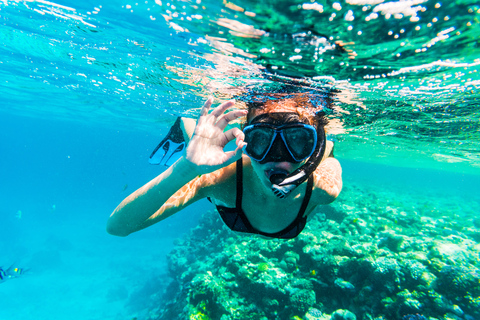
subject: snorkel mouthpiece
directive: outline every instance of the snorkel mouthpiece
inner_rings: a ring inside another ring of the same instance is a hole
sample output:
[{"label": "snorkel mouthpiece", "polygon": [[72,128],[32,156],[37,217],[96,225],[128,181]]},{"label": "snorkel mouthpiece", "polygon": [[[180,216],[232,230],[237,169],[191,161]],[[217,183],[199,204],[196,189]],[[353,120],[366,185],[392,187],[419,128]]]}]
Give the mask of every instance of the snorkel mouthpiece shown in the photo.
[{"label": "snorkel mouthpiece", "polygon": [[273,169],[268,172],[268,178],[272,184],[278,184],[285,180],[288,175],[288,171],[279,169]]},{"label": "snorkel mouthpiece", "polygon": [[268,173],[269,177],[269,179],[272,184],[271,188],[275,195],[280,198],[285,198],[294,188],[295,190],[296,185],[288,185],[288,183],[285,184],[285,181],[288,180],[288,171],[279,169],[276,169],[272,170]]},{"label": "snorkel mouthpiece", "polygon": [[285,179],[287,175],[283,174],[275,174],[270,177],[270,182],[274,185],[278,183],[280,183]]},{"label": "snorkel mouthpiece", "polygon": [[270,180],[272,183],[271,189],[276,196],[281,199],[285,198],[300,184],[308,177],[303,170],[292,176],[285,176],[276,178],[277,181],[273,181],[273,176]]}]

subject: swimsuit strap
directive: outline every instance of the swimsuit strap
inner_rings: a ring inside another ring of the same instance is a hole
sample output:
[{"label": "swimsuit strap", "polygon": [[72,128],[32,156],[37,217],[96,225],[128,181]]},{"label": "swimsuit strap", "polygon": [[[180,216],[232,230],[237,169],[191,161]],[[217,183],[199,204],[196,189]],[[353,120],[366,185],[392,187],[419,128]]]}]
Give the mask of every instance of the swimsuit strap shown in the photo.
[{"label": "swimsuit strap", "polygon": [[238,212],[243,212],[242,208],[243,188],[243,165],[242,158],[240,158],[236,163],[236,209],[240,211]]}]

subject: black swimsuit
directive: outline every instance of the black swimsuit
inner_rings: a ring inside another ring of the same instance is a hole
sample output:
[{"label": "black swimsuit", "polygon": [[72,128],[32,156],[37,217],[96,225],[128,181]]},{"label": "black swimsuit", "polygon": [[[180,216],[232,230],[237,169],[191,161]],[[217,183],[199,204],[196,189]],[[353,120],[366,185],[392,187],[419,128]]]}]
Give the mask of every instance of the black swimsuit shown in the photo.
[{"label": "black swimsuit", "polygon": [[223,221],[231,230],[246,233],[260,234],[261,235],[273,238],[290,239],[294,238],[301,233],[305,226],[307,219],[304,214],[309,202],[311,196],[313,185],[313,177],[311,174],[308,179],[306,192],[300,209],[295,219],[292,223],[282,230],[274,233],[268,233],[260,231],[253,227],[250,223],[242,208],[243,182],[243,168],[242,159],[237,160],[236,173],[236,188],[237,192],[236,199],[236,207],[232,208],[216,205],[217,209]]}]

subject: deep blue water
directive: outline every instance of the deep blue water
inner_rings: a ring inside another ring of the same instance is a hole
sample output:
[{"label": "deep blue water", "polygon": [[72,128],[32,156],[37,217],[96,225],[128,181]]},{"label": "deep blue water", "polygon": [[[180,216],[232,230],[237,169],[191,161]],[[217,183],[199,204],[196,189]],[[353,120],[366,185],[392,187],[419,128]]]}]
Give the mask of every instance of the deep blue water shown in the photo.
[{"label": "deep blue water", "polygon": [[[150,301],[152,292],[159,291],[168,283],[166,255],[172,248],[174,239],[181,236],[194,226],[201,214],[213,208],[208,202],[202,201],[155,226],[124,238],[110,236],[105,231],[106,219],[118,203],[129,193],[159,173],[163,168],[147,164],[147,159],[163,131],[147,133],[102,126],[97,124],[87,125],[74,122],[25,117],[2,113],[0,118],[1,134],[1,213],[0,235],[1,265],[15,264],[28,270],[23,277],[2,283],[0,287],[0,319],[45,319],[125,319],[129,316],[144,314],[148,308],[162,301]],[[478,194],[478,177],[466,174],[448,173],[435,170],[401,168],[341,159],[346,185],[353,183],[367,188],[380,187],[389,190],[435,197],[451,197],[456,201],[463,199],[480,201]],[[21,220],[14,217],[18,210],[23,211]]]},{"label": "deep blue water", "polygon": [[[105,230],[106,220],[115,207],[127,194],[164,169],[149,165],[147,160],[153,146],[158,141],[158,136],[135,133],[117,128],[108,128],[96,125],[86,126],[74,122],[22,117],[2,113],[0,119],[1,133],[1,184],[0,263],[4,268],[12,264],[28,269],[23,277],[2,283],[0,289],[0,319],[61,319],[118,319],[125,319],[127,314],[137,312],[150,304],[137,296],[150,283],[158,281],[157,290],[167,282],[166,275],[165,255],[171,250],[173,239],[180,236],[194,225],[205,204],[196,204],[164,223],[126,238],[119,238],[108,235]],[[23,214],[20,220],[15,215],[20,209]]]}]

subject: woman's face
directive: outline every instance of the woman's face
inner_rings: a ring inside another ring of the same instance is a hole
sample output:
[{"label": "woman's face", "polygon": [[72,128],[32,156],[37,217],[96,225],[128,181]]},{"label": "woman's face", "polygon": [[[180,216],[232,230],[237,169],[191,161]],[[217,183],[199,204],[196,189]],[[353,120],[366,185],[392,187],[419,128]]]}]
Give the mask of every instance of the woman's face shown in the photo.
[{"label": "woman's face", "polygon": [[[252,159],[251,161],[253,169],[259,178],[260,182],[269,189],[272,185],[270,178],[275,174],[279,174],[288,175],[304,164],[306,160],[299,163],[291,162],[280,159],[277,161],[270,161],[265,163],[261,163]],[[297,110],[296,105],[293,101],[285,100],[272,102],[269,106],[268,111],[261,109],[257,109],[252,112],[251,116],[247,119],[249,123],[258,116],[263,114],[276,113],[295,113]]]}]

